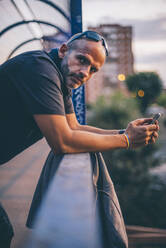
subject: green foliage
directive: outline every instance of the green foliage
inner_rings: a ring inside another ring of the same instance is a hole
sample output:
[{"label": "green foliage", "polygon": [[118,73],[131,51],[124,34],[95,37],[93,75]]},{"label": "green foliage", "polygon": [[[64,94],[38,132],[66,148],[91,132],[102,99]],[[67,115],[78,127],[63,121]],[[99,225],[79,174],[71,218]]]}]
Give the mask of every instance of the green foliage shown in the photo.
[{"label": "green foliage", "polygon": [[166,228],[165,220],[166,216],[165,205],[166,207],[166,200],[164,191],[166,190],[166,185],[162,184],[159,179],[150,174],[149,173],[149,169],[159,164],[159,160],[153,156],[153,155],[157,148],[154,144],[137,150],[119,150],[108,152],[104,152],[103,155],[106,162],[109,173],[115,185],[116,190],[120,203],[126,224],[131,225],[139,225],[151,227]]},{"label": "green foliage", "polygon": [[131,75],[129,75],[126,80],[126,84],[129,90],[130,91],[136,95],[136,98],[139,104],[141,112],[144,113],[149,105],[153,103],[160,94],[162,89],[162,83],[160,78],[157,73],[151,72],[141,72]]},{"label": "green foliage", "polygon": [[105,98],[104,96],[99,97],[98,101],[97,101],[93,107],[93,112],[92,117],[88,119],[89,124],[106,129],[120,129],[125,128],[129,121],[140,117],[141,115],[138,108],[137,103],[133,98],[128,98],[118,91],[117,90],[114,94],[109,97]]},{"label": "green foliage", "polygon": [[[165,220],[166,218],[166,210],[165,212],[166,200],[164,190],[166,190],[166,185],[163,184],[156,178],[149,173],[149,169],[154,167],[160,164],[160,162],[154,155],[157,150],[159,145],[155,144],[156,145],[151,145],[135,150],[125,150],[119,149],[111,151],[105,152],[103,154],[105,160],[111,177],[115,185],[126,224],[149,226],[153,227],[166,228]],[[119,129],[127,127],[128,122],[136,118],[140,118],[141,116],[136,99],[124,97],[121,92],[117,92],[108,98],[100,97],[96,104],[92,107],[93,111],[89,120],[89,123],[96,126],[107,129]]]},{"label": "green foliage", "polygon": [[164,92],[158,97],[157,102],[158,105],[163,107],[166,108],[166,93]]}]

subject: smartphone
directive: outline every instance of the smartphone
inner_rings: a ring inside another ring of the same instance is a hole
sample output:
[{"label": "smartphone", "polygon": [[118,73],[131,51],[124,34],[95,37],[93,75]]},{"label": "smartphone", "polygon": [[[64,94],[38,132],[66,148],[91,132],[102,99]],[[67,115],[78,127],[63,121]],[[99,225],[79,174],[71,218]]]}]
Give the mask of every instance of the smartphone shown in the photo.
[{"label": "smartphone", "polygon": [[159,117],[160,119],[161,113],[158,113],[154,115],[153,119],[150,124],[154,124],[157,119],[158,121]]}]

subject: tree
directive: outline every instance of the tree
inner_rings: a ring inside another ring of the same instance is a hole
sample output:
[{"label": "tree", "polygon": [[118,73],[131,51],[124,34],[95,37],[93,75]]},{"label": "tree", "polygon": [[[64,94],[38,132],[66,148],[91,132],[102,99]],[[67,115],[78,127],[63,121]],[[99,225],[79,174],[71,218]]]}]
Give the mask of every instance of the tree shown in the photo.
[{"label": "tree", "polygon": [[160,94],[162,90],[162,82],[158,74],[154,72],[142,72],[131,75],[129,75],[126,80],[126,84],[128,88],[128,90],[135,94],[137,100],[139,104],[141,112],[144,114],[148,106],[153,103]]},{"label": "tree", "polygon": [[114,94],[109,96],[110,97],[100,96],[95,104],[91,106],[90,118],[88,118],[88,122],[93,125],[96,126],[106,129],[118,129],[125,128],[129,121],[131,121],[134,119],[138,118],[142,115],[141,114],[139,110],[137,102],[133,98],[129,98],[123,95],[123,93],[119,91],[114,92]]},{"label": "tree", "polygon": [[164,92],[158,97],[157,102],[158,105],[163,107],[166,108],[166,94]]}]

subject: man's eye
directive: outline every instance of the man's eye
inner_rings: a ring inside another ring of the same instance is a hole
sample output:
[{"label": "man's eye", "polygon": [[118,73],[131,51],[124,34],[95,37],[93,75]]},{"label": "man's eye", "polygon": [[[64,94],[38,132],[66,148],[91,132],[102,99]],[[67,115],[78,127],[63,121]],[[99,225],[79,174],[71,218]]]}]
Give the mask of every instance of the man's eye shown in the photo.
[{"label": "man's eye", "polygon": [[85,64],[86,62],[85,58],[81,57],[80,56],[79,60],[81,64]]},{"label": "man's eye", "polygon": [[97,72],[97,70],[94,66],[93,68],[92,66],[91,71],[93,73]]}]

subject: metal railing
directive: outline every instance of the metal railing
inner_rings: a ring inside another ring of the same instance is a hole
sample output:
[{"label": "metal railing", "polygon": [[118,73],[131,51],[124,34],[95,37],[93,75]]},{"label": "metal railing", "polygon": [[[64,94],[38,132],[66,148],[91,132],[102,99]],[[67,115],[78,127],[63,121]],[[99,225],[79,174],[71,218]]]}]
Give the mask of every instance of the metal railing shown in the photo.
[{"label": "metal railing", "polygon": [[166,230],[156,228],[152,228],[139,226],[126,226],[127,231],[129,240],[129,248],[165,248],[166,246]]}]

